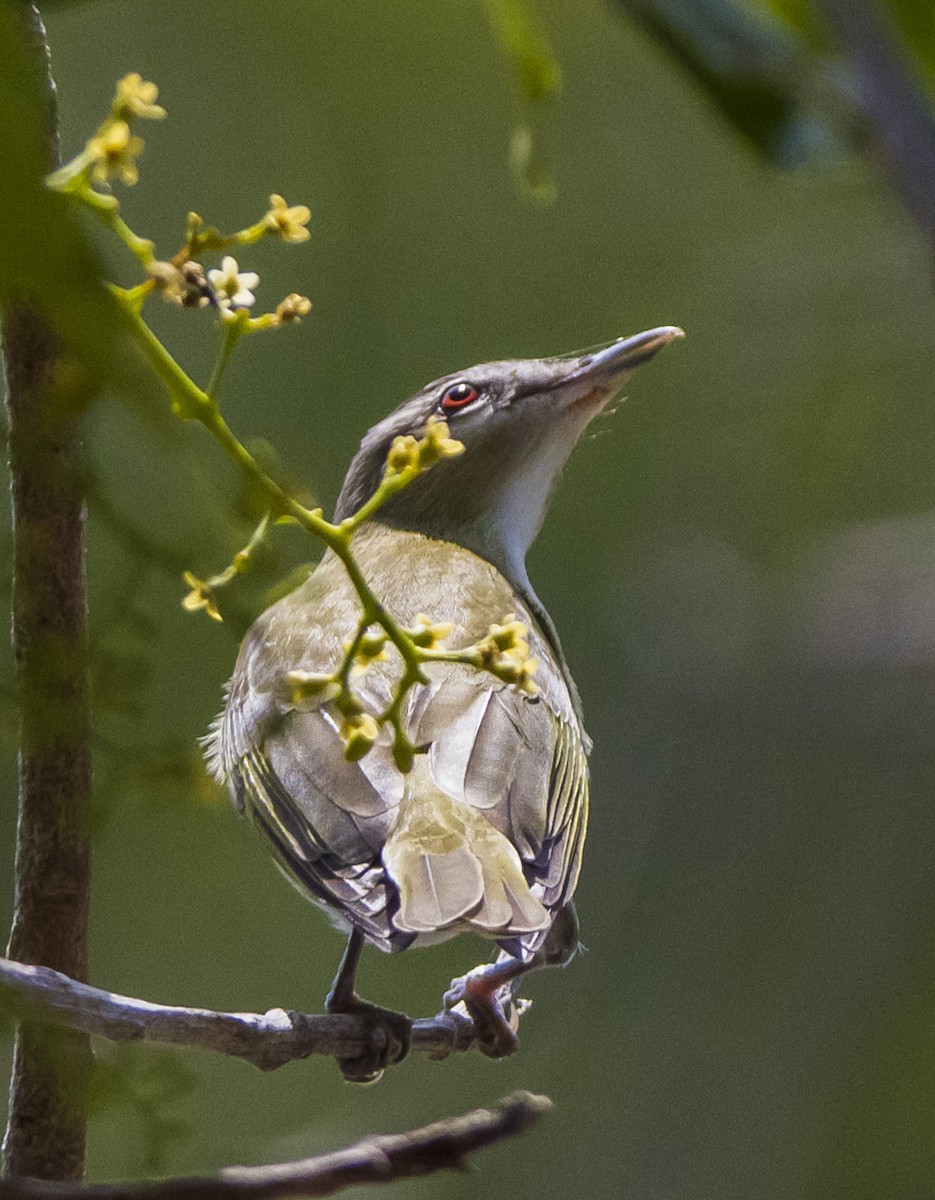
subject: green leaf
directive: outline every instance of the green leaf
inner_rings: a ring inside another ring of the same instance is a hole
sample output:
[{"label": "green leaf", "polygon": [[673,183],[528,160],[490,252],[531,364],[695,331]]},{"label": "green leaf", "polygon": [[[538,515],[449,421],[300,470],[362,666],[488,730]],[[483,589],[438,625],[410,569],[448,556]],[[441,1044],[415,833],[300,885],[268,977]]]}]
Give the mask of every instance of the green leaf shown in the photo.
[{"label": "green leaf", "polygon": [[536,103],[555,95],[560,90],[561,78],[559,66],[545,33],[535,16],[529,0],[486,0],[489,18],[497,40],[511,60],[521,92],[528,101]]},{"label": "green leaf", "polygon": [[19,6],[0,0],[0,113],[0,163],[0,306],[15,306],[27,301],[45,314],[62,339],[66,359],[64,379],[70,400],[87,398],[108,376],[112,376],[121,357],[115,352],[125,338],[121,315],[102,282],[98,263],[67,199],[50,191],[43,183],[50,160],[45,135],[46,108],[44,87],[36,51],[29,44],[26,24]]},{"label": "green leaf", "polygon": [[907,46],[922,69],[930,100],[935,101],[935,4],[930,0],[885,0],[883,7],[889,10],[893,25],[897,28]]},{"label": "green leaf", "polygon": [[831,128],[818,113],[809,111],[803,100],[815,71],[824,72],[823,64],[791,26],[784,27],[764,8],[763,17],[732,0],[694,0],[690,5],[678,0],[618,0],[619,5],[699,84],[728,121],[766,159],[786,168],[817,158],[824,158],[837,149],[837,140]]},{"label": "green leaf", "polygon": [[750,7],[764,9],[815,50],[827,50],[827,43],[823,28],[815,13],[811,0],[747,0]]}]

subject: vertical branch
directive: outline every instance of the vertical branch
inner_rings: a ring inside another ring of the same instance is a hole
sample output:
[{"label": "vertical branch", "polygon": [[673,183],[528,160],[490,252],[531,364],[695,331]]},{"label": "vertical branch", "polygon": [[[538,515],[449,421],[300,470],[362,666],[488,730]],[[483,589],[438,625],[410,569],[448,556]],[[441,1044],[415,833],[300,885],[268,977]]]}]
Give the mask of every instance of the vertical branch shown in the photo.
[{"label": "vertical branch", "polygon": [[[86,661],[86,634],[79,424],[54,385],[57,350],[54,332],[25,297],[2,313],[8,411],[14,547],[13,636],[19,691],[19,795],[14,916],[8,954],[25,963],[44,964],[86,980],[90,868],[89,813],[91,779]],[[2,1160],[8,1173],[66,1180],[82,1178],[85,1143],[84,1099],[90,1067],[90,1049],[86,1036],[25,1024],[17,1032],[10,1092],[10,1110]],[[46,106],[46,140],[50,168],[57,157],[56,112],[44,27],[34,5],[21,5]]]},{"label": "vertical branch", "polygon": [[864,0],[816,0],[816,7],[832,32],[851,67],[858,87],[858,99],[876,134],[877,148],[896,191],[928,240],[931,248],[935,251],[935,113],[907,63],[909,52],[900,55],[894,35],[879,7]]}]

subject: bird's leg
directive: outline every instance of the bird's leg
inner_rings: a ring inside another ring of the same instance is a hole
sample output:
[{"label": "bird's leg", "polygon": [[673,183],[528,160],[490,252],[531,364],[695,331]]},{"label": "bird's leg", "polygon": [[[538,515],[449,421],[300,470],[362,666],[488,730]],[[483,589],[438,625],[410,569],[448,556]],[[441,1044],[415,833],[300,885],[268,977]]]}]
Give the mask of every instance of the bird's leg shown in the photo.
[{"label": "bird's leg", "polygon": [[[579,950],[579,927],[574,905],[569,902],[560,910],[542,947],[527,959],[521,959],[502,951],[494,963],[475,968],[462,977],[454,980],[444,996],[445,1007],[450,1009],[461,1005],[473,1021],[479,1048],[490,1057],[501,1058],[512,1054],[518,1046],[517,1027],[524,1002],[514,1000],[513,987],[519,978],[531,971],[545,967],[567,965]],[[506,1005],[513,1005],[512,1015],[507,1015]]]},{"label": "bird's leg", "polygon": [[517,1048],[518,1011],[514,1010],[512,1018],[507,1015],[506,1007],[513,999],[513,983],[529,971],[544,965],[537,954],[527,962],[504,953],[494,963],[476,967],[460,978],[454,979],[444,997],[445,1008],[450,1009],[461,1005],[473,1021],[479,1049],[490,1057],[501,1058],[512,1054]]},{"label": "bird's leg", "polygon": [[350,1058],[338,1058],[338,1065],[346,1080],[353,1082],[369,1083],[378,1081],[387,1066],[400,1062],[409,1051],[411,1038],[411,1021],[404,1014],[379,1007],[361,999],[355,991],[356,974],[364,942],[364,934],[355,927],[350,936],[337,973],[325,1002],[328,1013],[364,1015],[372,1026],[371,1047],[360,1055]]}]

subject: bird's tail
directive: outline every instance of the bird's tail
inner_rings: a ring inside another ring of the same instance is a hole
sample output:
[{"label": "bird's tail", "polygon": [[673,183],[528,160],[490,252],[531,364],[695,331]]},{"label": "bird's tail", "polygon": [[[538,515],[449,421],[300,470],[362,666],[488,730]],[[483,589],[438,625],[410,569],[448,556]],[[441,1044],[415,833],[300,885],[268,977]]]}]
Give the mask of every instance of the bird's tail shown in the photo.
[{"label": "bird's tail", "polygon": [[509,933],[530,933],[548,928],[551,919],[547,910],[532,894],[525,879],[517,850],[477,809],[442,792],[432,777],[427,757],[419,754],[407,779],[398,815],[383,847],[383,864],[399,892],[400,907],[392,922],[400,931],[426,935],[454,927],[496,937]]}]

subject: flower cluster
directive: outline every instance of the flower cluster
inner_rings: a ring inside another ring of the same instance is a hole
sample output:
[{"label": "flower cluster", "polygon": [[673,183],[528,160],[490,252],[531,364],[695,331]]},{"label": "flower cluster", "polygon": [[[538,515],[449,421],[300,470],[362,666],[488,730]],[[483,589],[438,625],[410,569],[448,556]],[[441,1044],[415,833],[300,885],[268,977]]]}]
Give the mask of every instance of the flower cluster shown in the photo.
[{"label": "flower cluster", "polygon": [[511,684],[532,695],[537,694],[538,689],[533,679],[539,664],[535,657],[530,655],[527,626],[511,613],[504,618],[503,624],[491,625],[487,635],[474,647],[478,665],[506,683]]},{"label": "flower cluster", "polygon": [[[118,82],[109,114],[79,154],[48,178],[49,186],[90,209],[130,251],[146,275],[136,286],[111,289],[156,373],[168,387],[175,412],[184,419],[197,419],[231,454],[269,500],[270,508],[250,539],[223,571],[206,579],[185,571],[184,609],[222,621],[217,601],[222,589],[247,570],[272,521],[295,520],[337,552],[351,571],[351,538],[384,502],[424,471],[465,450],[441,418],[430,417],[421,436],[398,436],[390,447],[380,485],[358,511],[335,525],[272,479],[246,447],[235,438],[221,416],[217,394],[229,357],[242,334],[298,322],[311,311],[311,300],[295,292],[286,295],[272,310],[252,316],[260,275],[237,262],[238,249],[271,237],[292,245],[308,241],[311,210],[272,192],[267,210],[251,226],[226,234],[189,212],[182,246],[174,255],[158,259],[153,242],[134,233],[121,214],[119,200],[109,191],[113,181],[135,185],[144,142],[135,131],[135,122],[165,118],[156,85],[131,72]],[[423,664],[442,661],[479,666],[508,683],[533,693],[536,660],[530,656],[526,627],[511,615],[474,646],[449,650],[444,646],[454,627],[419,612],[410,628],[402,627],[381,605],[364,578],[351,572],[366,617],[345,647],[342,660],[330,674],[298,668],[284,672],[276,688],[280,702],[305,712],[327,704],[337,724],[347,759],[357,762],[381,739],[401,771],[408,771],[421,748],[409,742],[403,715],[409,689],[426,681]],[[154,294],[185,308],[214,308],[224,326],[217,361],[206,387],[199,386],[178,364],[142,316],[143,305]],[[384,709],[368,713],[351,680],[387,659],[393,644],[402,660],[398,684]]]},{"label": "flower cluster", "polygon": [[49,177],[49,185],[86,203],[107,221],[136,256],[148,274],[147,281],[132,293],[142,299],[152,291],[183,307],[214,307],[223,322],[234,323],[235,334],[299,322],[311,309],[311,300],[297,293],[289,293],[272,311],[251,318],[259,276],[255,271],[242,269],[233,254],[225,253],[220,266],[207,269],[202,263],[202,255],[252,244],[266,237],[275,237],[287,243],[298,244],[308,240],[311,211],[306,205],[291,205],[278,193],[270,194],[268,210],[253,224],[232,234],[223,234],[192,211],[188,214],[184,247],[168,261],[157,260],[152,243],[135,235],[118,215],[119,203],[109,190],[114,180],[132,187],[139,179],[138,160],[144,148],[144,141],[133,129],[134,121],[164,119],[166,111],[158,102],[158,86],[134,71],[118,81],[109,114],[77,157]]},{"label": "flower cluster", "polygon": [[203,611],[212,619],[220,622],[224,619],[217,607],[216,600],[217,592],[231,583],[237,576],[245,573],[250,568],[253,556],[266,537],[269,527],[270,517],[267,513],[259,523],[247,544],[235,553],[232,560],[225,569],[207,580],[203,580],[189,571],[183,572],[183,578],[190,590],[182,600],[182,607],[189,612]]},{"label": "flower cluster", "polygon": [[138,73],[130,73],[118,82],[110,114],[86,144],[82,166],[88,171],[93,182],[100,185],[107,185],[114,177],[127,186],[135,185],[139,176],[137,160],[144,148],[144,140],[132,132],[130,122],[135,118],[160,119],[166,116],[165,109],[155,103],[159,93],[156,85],[143,79]]}]

